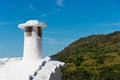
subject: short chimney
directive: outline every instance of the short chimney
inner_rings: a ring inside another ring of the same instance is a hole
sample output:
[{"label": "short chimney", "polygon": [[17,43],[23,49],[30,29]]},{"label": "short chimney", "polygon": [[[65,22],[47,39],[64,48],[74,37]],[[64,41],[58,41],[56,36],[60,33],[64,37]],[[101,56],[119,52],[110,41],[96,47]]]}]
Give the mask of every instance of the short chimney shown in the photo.
[{"label": "short chimney", "polygon": [[24,29],[25,33],[24,31],[24,49],[23,60],[32,61],[34,61],[42,59],[42,28],[47,26],[47,24],[42,22],[40,22],[36,20],[30,20],[25,23],[17,25],[20,26],[18,27]]}]

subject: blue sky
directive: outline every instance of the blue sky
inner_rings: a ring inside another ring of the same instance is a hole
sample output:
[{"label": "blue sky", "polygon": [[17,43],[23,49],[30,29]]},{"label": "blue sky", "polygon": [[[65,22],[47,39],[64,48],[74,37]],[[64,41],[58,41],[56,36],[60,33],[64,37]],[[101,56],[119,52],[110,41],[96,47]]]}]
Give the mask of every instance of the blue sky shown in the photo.
[{"label": "blue sky", "polygon": [[36,19],[40,21],[43,21],[48,23],[48,27],[43,29],[43,56],[48,56],[56,53],[63,49],[72,42],[82,37],[83,37],[94,34],[105,34],[120,30],[120,0],[1,0],[0,3],[0,57],[21,57],[23,53],[23,40],[24,42],[23,34],[23,30],[22,30],[18,28],[18,24],[26,22],[27,20]]}]

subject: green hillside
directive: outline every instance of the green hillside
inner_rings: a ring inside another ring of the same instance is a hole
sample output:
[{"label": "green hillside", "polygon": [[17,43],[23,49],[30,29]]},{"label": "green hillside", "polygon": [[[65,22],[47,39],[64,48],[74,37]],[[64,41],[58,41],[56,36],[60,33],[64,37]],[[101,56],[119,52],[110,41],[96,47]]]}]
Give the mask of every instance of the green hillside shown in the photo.
[{"label": "green hillside", "polygon": [[113,33],[105,35],[106,34],[98,35],[92,35],[84,38],[80,38],[80,39],[70,44],[70,45],[60,52],[52,56],[52,57],[56,58],[61,61],[65,62],[67,66],[67,68],[62,69],[63,77],[63,79],[61,80],[120,80],[120,31],[118,31]]}]

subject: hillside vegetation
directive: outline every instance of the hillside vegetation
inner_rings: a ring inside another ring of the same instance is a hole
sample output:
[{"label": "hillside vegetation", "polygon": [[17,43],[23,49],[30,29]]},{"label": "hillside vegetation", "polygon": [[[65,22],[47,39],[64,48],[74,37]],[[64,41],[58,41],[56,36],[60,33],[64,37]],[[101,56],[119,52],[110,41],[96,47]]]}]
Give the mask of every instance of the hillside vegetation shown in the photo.
[{"label": "hillside vegetation", "polygon": [[62,71],[63,75],[62,80],[120,80],[120,31],[116,31],[116,32],[110,34],[104,35],[106,34],[98,35],[92,35],[84,38],[80,38],[80,39],[70,44],[70,45],[60,52],[52,56],[52,57],[56,58],[61,61],[65,62],[67,66],[67,68],[62,69]]}]

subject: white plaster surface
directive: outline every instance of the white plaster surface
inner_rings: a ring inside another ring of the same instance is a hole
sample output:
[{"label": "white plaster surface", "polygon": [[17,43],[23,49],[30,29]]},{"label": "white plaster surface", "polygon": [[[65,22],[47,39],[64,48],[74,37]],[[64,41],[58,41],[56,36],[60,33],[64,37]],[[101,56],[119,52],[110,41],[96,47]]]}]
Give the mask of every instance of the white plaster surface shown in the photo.
[{"label": "white plaster surface", "polygon": [[61,80],[61,74],[60,70],[59,70],[61,66],[64,66],[64,63],[62,62],[57,61],[53,60],[52,61],[50,57],[47,57],[43,59],[34,63],[29,62],[25,62],[21,59],[23,58],[4,58],[0,59],[0,80]]}]

